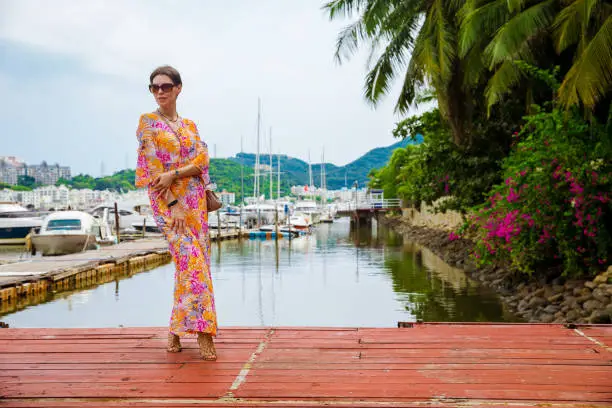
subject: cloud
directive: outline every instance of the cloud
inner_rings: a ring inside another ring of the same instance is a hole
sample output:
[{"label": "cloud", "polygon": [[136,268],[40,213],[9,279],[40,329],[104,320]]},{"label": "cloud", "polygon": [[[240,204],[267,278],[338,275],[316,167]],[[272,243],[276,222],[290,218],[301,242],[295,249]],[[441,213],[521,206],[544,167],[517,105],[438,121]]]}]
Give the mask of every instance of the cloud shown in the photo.
[{"label": "cloud", "polygon": [[[393,114],[391,97],[375,111],[365,103],[362,94],[365,58],[361,55],[340,67],[332,60],[336,37],[344,23],[330,23],[321,9],[322,2],[280,0],[208,2],[195,1],[103,0],[3,0],[0,21],[0,43],[16,57],[0,62],[0,81],[16,99],[10,104],[4,99],[0,115],[5,123],[9,117],[28,124],[24,126],[11,125],[11,132],[28,132],[29,144],[15,139],[3,153],[21,155],[32,161],[57,161],[74,166],[76,170],[97,174],[102,160],[108,170],[123,168],[127,154],[130,166],[135,158],[135,123],[140,113],[155,108],[146,88],[149,72],[158,65],[169,63],[180,69],[185,85],[178,111],[197,122],[203,137],[211,146],[216,145],[219,156],[230,156],[239,151],[242,135],[246,151],[254,151],[257,98],[262,97],[264,113],[264,129],[272,128],[275,150],[305,159],[309,149],[314,160],[325,145],[327,160],[342,165],[372,148],[393,143],[390,131],[398,118]],[[78,157],[60,146],[80,144]],[[28,123],[39,117],[44,123]]]}]

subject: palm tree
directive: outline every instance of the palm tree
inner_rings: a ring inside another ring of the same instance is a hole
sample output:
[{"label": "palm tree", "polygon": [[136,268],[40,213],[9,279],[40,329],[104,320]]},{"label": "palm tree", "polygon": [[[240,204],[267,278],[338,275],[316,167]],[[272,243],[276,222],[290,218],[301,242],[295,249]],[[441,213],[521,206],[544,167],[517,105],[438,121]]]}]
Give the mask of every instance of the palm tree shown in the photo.
[{"label": "palm tree", "polygon": [[560,55],[570,53],[573,61],[565,71],[558,95],[559,101],[566,107],[580,104],[591,110],[612,89],[612,3],[602,0],[491,0],[487,1],[467,0],[461,11],[459,47],[459,56],[463,57],[475,49],[483,55],[485,66],[494,73],[490,78],[485,92],[489,108],[498,103],[521,82],[525,79],[525,74],[515,61],[520,60],[536,65],[548,64],[559,61]]},{"label": "palm tree", "polygon": [[457,39],[459,27],[458,13],[464,0],[449,1],[439,0],[334,0],[324,6],[331,18],[358,16],[357,20],[345,28],[338,37],[336,57],[339,62],[350,56],[364,43],[370,43],[370,62],[378,54],[376,61],[367,75],[365,83],[365,98],[374,105],[389,92],[391,82],[400,75],[404,80],[395,108],[397,112],[405,113],[414,102],[421,88],[432,87],[435,92],[440,110],[450,125],[454,143],[461,147],[470,143],[470,132],[466,128],[472,107],[468,84],[472,79],[474,54],[468,53],[463,59],[458,56]]}]

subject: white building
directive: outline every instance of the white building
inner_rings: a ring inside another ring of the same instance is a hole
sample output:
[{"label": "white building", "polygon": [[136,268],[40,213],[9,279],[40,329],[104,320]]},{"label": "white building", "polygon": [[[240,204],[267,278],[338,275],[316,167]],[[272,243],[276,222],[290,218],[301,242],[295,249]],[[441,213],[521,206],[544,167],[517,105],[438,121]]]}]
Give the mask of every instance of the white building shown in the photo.
[{"label": "white building", "polygon": [[17,185],[19,180],[19,176],[30,176],[34,178],[36,182],[45,185],[55,185],[60,178],[67,179],[71,179],[71,171],[69,166],[60,166],[59,164],[49,165],[44,161],[39,165],[29,165],[14,156],[0,156],[0,182],[11,185]]},{"label": "white building", "polygon": [[220,201],[226,206],[230,205],[234,205],[235,203],[236,198],[235,193],[228,192],[224,190],[218,194]]}]

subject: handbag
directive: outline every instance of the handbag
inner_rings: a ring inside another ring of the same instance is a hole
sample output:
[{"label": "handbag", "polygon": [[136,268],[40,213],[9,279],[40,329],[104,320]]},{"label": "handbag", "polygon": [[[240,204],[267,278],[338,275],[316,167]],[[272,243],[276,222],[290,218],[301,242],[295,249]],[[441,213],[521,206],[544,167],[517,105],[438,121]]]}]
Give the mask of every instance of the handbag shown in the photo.
[{"label": "handbag", "polygon": [[207,210],[209,213],[217,210],[222,207],[222,204],[218,197],[213,190],[206,189],[206,198]]}]

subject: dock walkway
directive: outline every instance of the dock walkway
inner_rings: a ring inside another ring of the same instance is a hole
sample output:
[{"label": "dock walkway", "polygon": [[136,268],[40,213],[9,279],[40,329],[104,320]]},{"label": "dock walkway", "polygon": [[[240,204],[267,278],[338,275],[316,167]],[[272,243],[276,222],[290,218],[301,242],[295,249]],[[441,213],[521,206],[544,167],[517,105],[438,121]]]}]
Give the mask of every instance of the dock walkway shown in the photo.
[{"label": "dock walkway", "polygon": [[0,406],[7,407],[301,407],[337,406],[346,407],[513,407],[610,407],[612,403],[612,326],[580,326],[568,328],[551,324],[415,324],[407,328],[222,328],[217,340],[218,362],[206,362],[199,359],[195,339],[183,340],[184,352],[172,354],[165,352],[166,330],[162,328],[73,329],[0,329]]},{"label": "dock walkway", "polygon": [[[167,244],[163,238],[158,237],[134,240],[73,254],[58,256],[39,256],[18,258],[16,255],[0,257],[0,310],[10,309],[10,304],[14,305],[20,298],[29,297],[43,298],[50,291],[61,291],[89,285],[93,282],[104,283],[112,280],[117,277],[129,275],[167,263],[171,260]],[[231,230],[219,233],[215,231],[210,232],[212,241],[236,238],[245,231]]]}]

